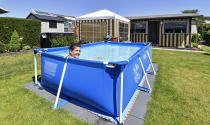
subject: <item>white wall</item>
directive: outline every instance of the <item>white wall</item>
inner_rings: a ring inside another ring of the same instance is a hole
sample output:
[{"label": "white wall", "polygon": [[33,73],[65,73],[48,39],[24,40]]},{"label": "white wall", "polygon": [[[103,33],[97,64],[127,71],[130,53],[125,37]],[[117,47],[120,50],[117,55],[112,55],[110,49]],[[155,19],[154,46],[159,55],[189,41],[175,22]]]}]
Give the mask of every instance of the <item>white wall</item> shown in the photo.
[{"label": "white wall", "polygon": [[42,21],[41,24],[41,33],[46,32],[64,32],[64,23],[62,22],[57,22],[57,28],[49,28],[49,22],[47,21]]},{"label": "white wall", "polygon": [[198,33],[197,29],[197,25],[196,24],[192,24],[191,27],[191,33],[193,34],[194,33]]}]

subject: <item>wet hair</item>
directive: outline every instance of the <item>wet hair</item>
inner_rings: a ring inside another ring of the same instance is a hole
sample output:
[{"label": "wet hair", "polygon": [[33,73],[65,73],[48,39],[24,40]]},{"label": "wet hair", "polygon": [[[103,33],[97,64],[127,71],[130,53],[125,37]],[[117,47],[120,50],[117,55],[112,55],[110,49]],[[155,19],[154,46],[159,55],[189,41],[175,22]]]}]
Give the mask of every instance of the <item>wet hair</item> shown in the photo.
[{"label": "wet hair", "polygon": [[72,51],[77,47],[80,47],[81,49],[81,45],[78,43],[74,43],[69,46],[69,50]]}]

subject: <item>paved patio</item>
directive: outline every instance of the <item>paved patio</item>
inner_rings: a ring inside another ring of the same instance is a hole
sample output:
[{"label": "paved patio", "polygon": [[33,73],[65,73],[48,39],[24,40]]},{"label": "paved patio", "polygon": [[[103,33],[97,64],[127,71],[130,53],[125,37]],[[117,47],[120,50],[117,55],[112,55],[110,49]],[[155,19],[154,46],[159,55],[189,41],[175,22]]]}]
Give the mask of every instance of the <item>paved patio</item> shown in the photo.
[{"label": "paved patio", "polygon": [[[151,99],[151,94],[144,92],[140,91],[140,92],[131,111],[131,112],[125,122],[124,125],[143,125],[145,116],[146,115],[147,107],[148,104],[150,99]],[[95,125],[114,125],[114,123],[100,117],[91,112],[84,108],[83,108],[71,103],[68,103],[61,108],[63,108],[68,111],[72,114],[86,121]],[[29,89],[39,95],[47,99],[52,102],[52,105],[48,105],[51,106],[53,105],[56,98],[56,96],[50,93],[43,89],[39,89],[39,87],[34,85],[34,83],[32,82],[30,82],[23,85],[25,88]],[[149,73],[148,78],[152,89],[154,86],[155,75],[150,75]],[[156,71],[157,71],[158,67],[158,64],[153,64]]]}]

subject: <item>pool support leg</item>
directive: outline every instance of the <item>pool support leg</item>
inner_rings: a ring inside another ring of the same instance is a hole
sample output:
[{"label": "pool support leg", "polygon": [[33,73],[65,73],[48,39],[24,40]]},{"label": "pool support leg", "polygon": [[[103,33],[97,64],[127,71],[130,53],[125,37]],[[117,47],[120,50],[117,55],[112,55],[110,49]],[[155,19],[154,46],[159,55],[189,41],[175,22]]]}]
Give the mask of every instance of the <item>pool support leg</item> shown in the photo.
[{"label": "pool support leg", "polygon": [[[139,56],[139,60],[144,74],[147,84],[149,88],[149,93],[151,93],[152,89],[151,90],[150,84],[148,80],[148,78],[143,65],[141,58]],[[140,90],[141,90],[141,89],[140,88]]]},{"label": "pool support leg", "polygon": [[120,88],[120,111],[119,124],[123,124],[123,118],[122,120],[123,115],[122,117],[123,113],[123,108],[122,110],[123,106],[123,74],[124,66],[121,66],[121,75],[120,73],[121,77]]},{"label": "pool support leg", "polygon": [[35,85],[38,85],[37,80],[37,65],[36,54],[34,54],[34,63],[35,67],[34,65],[35,69]]},{"label": "pool support leg", "polygon": [[55,103],[53,108],[56,109],[57,107],[58,102],[61,90],[62,86],[65,73],[67,65],[67,58],[69,57],[66,57],[65,60],[65,62],[62,74],[61,79],[60,81],[58,90],[56,98]]},{"label": "pool support leg", "polygon": [[152,63],[152,61],[148,51],[147,50],[147,55],[148,57],[153,70],[154,75],[156,75],[156,72]]}]

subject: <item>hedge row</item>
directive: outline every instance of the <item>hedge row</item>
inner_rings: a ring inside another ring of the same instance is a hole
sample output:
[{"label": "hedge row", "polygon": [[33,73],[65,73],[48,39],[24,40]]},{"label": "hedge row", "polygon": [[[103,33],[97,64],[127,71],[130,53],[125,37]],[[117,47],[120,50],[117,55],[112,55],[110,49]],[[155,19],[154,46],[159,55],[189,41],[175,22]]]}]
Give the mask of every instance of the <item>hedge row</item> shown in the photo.
[{"label": "hedge row", "polygon": [[4,43],[6,45],[7,43],[8,45],[11,38],[12,33],[13,33],[15,29],[19,35],[19,36],[23,37],[22,43],[26,45],[30,45],[31,47],[36,46],[40,46],[40,38],[41,26],[41,22],[39,20],[35,20],[23,19],[16,18],[0,17],[0,42]]}]

